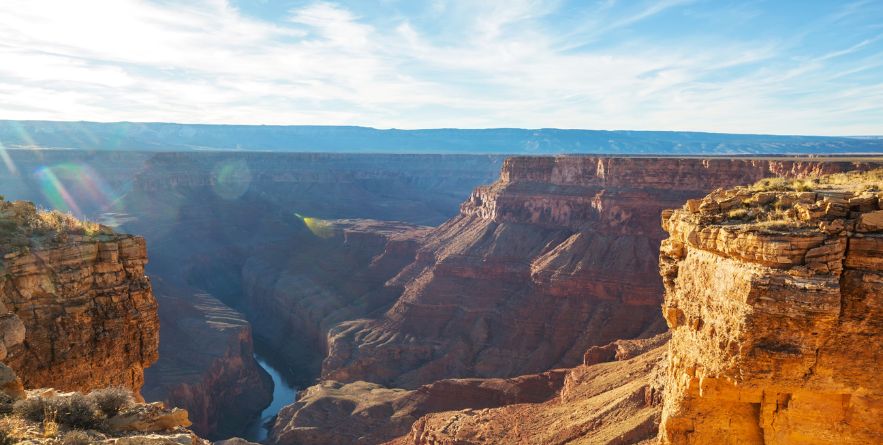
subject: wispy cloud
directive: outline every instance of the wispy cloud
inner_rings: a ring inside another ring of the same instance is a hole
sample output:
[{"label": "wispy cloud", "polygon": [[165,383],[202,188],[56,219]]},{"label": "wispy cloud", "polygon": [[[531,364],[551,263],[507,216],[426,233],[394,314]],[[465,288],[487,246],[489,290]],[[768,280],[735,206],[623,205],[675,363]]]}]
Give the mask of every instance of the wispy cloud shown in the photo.
[{"label": "wispy cloud", "polygon": [[118,120],[286,124],[349,124],[404,128],[435,127],[547,127],[657,129],[819,134],[883,134],[883,77],[877,68],[883,47],[874,27],[883,17],[874,1],[808,11],[795,3],[793,20],[760,4],[734,6],[731,21],[727,8],[686,0],[596,2],[517,0],[438,0],[428,3],[387,0],[375,2],[301,2],[294,8],[286,6],[270,17],[253,12],[250,3],[208,0],[185,4],[142,0],[84,1],[12,0],[0,4],[0,119]]}]

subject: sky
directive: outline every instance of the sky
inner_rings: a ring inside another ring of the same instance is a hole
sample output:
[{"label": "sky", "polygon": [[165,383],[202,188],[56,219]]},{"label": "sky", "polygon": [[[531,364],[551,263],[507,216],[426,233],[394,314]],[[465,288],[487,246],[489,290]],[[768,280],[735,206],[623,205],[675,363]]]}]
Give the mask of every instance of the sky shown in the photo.
[{"label": "sky", "polygon": [[358,125],[382,128],[492,128],[501,127],[703,131],[744,133],[839,135],[883,135],[883,0],[825,1],[603,0],[385,0],[337,1],[213,0],[186,1],[146,0],[5,0],[0,3],[0,119],[23,119],[205,123]]}]

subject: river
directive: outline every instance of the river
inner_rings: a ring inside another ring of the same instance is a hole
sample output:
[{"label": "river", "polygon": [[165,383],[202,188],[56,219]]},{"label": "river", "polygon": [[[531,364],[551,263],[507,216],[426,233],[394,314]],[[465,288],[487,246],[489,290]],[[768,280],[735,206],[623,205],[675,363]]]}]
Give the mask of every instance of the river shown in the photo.
[{"label": "river", "polygon": [[283,407],[294,402],[296,397],[297,391],[296,387],[285,378],[284,373],[272,365],[272,360],[268,360],[260,354],[255,353],[254,357],[257,362],[271,377],[274,385],[272,403],[262,411],[259,417],[250,424],[244,436],[245,440],[260,442],[266,439],[268,435],[268,429],[266,425],[279,411]]}]

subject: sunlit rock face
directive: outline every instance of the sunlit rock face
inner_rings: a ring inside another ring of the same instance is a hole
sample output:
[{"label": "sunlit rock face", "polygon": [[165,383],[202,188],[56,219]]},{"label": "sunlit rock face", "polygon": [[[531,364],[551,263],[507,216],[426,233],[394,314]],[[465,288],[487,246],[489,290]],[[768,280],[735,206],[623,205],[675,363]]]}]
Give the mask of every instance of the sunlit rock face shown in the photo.
[{"label": "sunlit rock face", "polygon": [[883,249],[883,212],[878,192],[862,191],[881,186],[880,180],[852,174],[841,181],[801,184],[799,191],[739,189],[717,191],[663,216],[664,226],[671,236],[663,242],[660,263],[666,290],[663,310],[672,335],[665,389],[665,406],[659,438],[664,444],[869,444],[883,441],[883,386],[877,372],[883,360],[880,338],[883,333]]},{"label": "sunlit rock face", "polygon": [[329,331],[328,356],[323,365],[323,378],[347,382],[365,380],[408,389],[442,378],[515,376],[579,364],[587,348],[617,339],[650,335],[664,329],[658,309],[664,290],[658,276],[658,245],[664,234],[658,223],[661,211],[719,187],[753,182],[763,177],[783,175],[799,176],[864,167],[853,163],[710,159],[670,159],[575,157],[517,157],[506,160],[499,181],[490,186],[479,187],[461,207],[460,214],[427,234],[413,262],[387,283],[403,290],[395,304],[379,318],[339,323]]},{"label": "sunlit rock face", "polygon": [[[58,222],[39,224],[40,214],[30,202],[0,202],[0,218],[2,226],[3,275],[0,279],[0,312],[11,312],[24,326],[23,343],[6,350],[5,363],[15,370],[27,388],[51,387],[81,391],[115,385],[128,387],[138,394],[144,382],[144,369],[157,360],[159,326],[156,301],[144,269],[147,258],[145,240],[139,237],[114,233],[105,227],[86,228],[65,226]],[[70,218],[65,224],[82,224]]]}]

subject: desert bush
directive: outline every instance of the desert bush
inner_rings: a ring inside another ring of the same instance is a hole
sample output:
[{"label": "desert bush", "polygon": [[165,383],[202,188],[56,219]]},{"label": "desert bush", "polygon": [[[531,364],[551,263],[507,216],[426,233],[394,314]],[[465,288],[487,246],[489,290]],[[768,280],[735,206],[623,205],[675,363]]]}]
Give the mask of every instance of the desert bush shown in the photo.
[{"label": "desert bush", "polygon": [[15,402],[13,398],[4,392],[0,392],[0,415],[4,415],[12,413],[14,402]]},{"label": "desert bush", "polygon": [[60,424],[78,428],[96,428],[100,424],[102,417],[95,403],[87,397],[78,393],[65,396],[38,397],[21,400],[15,403],[12,409],[14,413],[28,420],[36,422],[44,422],[47,413],[54,413],[55,421]]},{"label": "desert bush", "polygon": [[57,421],[62,424],[73,427],[80,428],[94,428],[98,427],[102,419],[97,406],[91,399],[84,395],[79,393],[75,393],[64,397],[55,397],[48,399],[57,411]]},{"label": "desert bush", "polygon": [[113,417],[122,410],[134,404],[134,398],[132,393],[129,389],[122,387],[110,387],[93,391],[87,396],[103,414],[108,417]]},{"label": "desert bush", "polygon": [[45,415],[46,399],[39,397],[34,397],[20,400],[14,403],[13,408],[13,413],[25,419],[35,422],[42,422]]},{"label": "desert bush", "polygon": [[91,437],[86,432],[79,430],[71,430],[64,435],[62,439],[62,445],[89,445],[92,441]]}]

